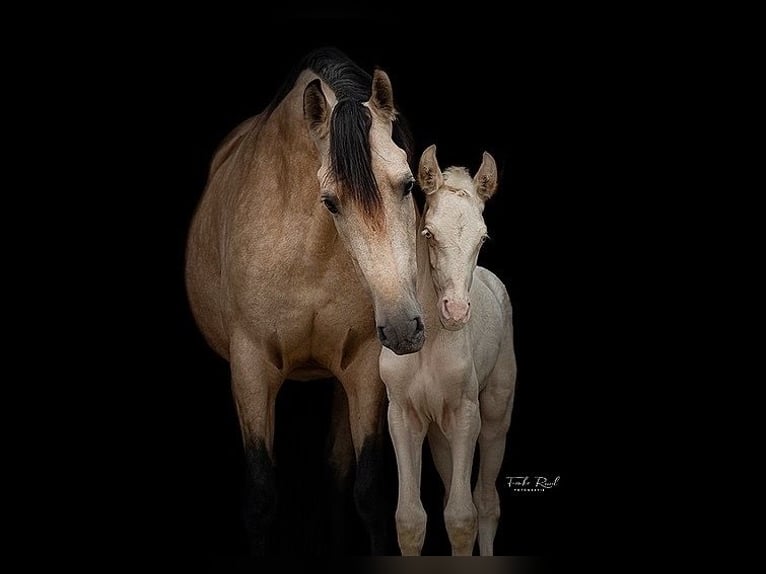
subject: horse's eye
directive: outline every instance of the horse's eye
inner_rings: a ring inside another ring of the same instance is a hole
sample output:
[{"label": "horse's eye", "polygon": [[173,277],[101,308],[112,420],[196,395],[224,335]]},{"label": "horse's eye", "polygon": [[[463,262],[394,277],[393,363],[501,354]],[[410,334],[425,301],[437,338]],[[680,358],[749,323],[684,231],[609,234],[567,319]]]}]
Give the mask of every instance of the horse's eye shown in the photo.
[{"label": "horse's eye", "polygon": [[489,238],[490,237],[486,234],[484,234],[481,238],[481,242],[482,244],[486,242]]},{"label": "horse's eye", "polygon": [[329,211],[334,214],[338,214],[338,208],[336,202],[330,197],[326,196],[322,198],[322,202]]},{"label": "horse's eye", "polygon": [[412,192],[414,188],[415,182],[414,180],[410,180],[405,183],[404,197],[406,197]]}]

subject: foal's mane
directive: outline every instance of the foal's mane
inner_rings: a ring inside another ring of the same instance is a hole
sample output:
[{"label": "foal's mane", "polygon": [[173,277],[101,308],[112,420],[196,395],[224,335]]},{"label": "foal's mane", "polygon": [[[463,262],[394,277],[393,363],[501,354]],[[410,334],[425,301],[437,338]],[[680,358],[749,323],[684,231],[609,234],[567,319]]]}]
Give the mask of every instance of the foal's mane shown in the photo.
[{"label": "foal's mane", "polygon": [[[331,116],[330,141],[330,155],[332,176],[337,184],[350,195],[352,200],[360,205],[366,214],[372,216],[380,209],[382,198],[372,169],[369,136],[372,118],[369,109],[362,104],[370,99],[372,77],[338,49],[329,47],[313,51],[306,55],[293,70],[266,110],[268,116],[292,89],[297,78],[303,70],[310,69],[332,88],[338,99]],[[412,138],[401,115],[397,115],[393,125],[392,140],[406,152],[408,162],[412,168]]]}]

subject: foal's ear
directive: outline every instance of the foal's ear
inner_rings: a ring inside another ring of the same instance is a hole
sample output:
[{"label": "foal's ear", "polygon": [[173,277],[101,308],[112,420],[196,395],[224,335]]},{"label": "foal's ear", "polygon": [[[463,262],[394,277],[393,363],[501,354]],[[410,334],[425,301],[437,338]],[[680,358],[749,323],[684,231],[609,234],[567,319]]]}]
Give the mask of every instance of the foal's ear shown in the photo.
[{"label": "foal's ear", "polygon": [[483,160],[481,165],[473,180],[479,197],[485,203],[495,192],[497,188],[497,169],[495,161],[489,153],[483,152]]},{"label": "foal's ear", "polygon": [[395,111],[392,86],[388,76],[383,70],[375,68],[372,81],[371,97],[368,104],[381,115],[391,121],[395,119]]},{"label": "foal's ear", "polygon": [[422,153],[419,164],[418,175],[418,182],[422,190],[428,195],[432,194],[442,186],[443,182],[443,176],[436,157],[436,145],[432,144]]},{"label": "foal's ear", "polygon": [[329,126],[330,112],[329,105],[321,89],[321,80],[318,78],[312,81],[306,86],[303,96],[303,104],[304,118],[307,122],[310,133],[317,141],[323,140],[329,132]]}]

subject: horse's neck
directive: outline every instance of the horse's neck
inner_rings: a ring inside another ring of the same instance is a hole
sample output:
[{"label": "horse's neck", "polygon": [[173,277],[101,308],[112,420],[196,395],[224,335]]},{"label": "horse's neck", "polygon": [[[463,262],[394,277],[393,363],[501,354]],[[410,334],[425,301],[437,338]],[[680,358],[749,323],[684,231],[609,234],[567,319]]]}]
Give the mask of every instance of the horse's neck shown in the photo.
[{"label": "horse's neck", "polygon": [[[316,175],[320,165],[319,153],[307,130],[303,114],[303,93],[307,84],[318,76],[310,71],[304,71],[298,78],[293,88],[274,109],[263,124],[255,129],[257,155],[261,161],[249,163],[251,173],[270,174],[275,183],[269,187],[269,197],[252,194],[243,201],[257,206],[253,209],[260,210],[264,203],[269,203],[275,211],[279,211],[284,219],[291,218],[299,222],[306,235],[306,241],[308,246],[322,246],[318,251],[327,256],[332,256],[334,250],[327,250],[326,244],[335,244],[336,231],[330,217],[317,216],[319,201],[319,183]],[[328,100],[335,102],[334,94],[327,92]]]},{"label": "horse's neck", "polygon": [[[319,185],[316,175],[320,165],[319,153],[308,132],[303,113],[303,95],[306,85],[318,76],[310,70],[304,70],[298,77],[293,87],[270,113],[264,123],[258,128],[258,155],[265,160],[258,165],[251,163],[251,170],[272,169],[282,182],[276,189],[284,194],[284,199],[289,202],[309,200],[313,206],[318,202],[318,191]],[[330,103],[335,101],[334,95],[329,90],[326,94]]]}]

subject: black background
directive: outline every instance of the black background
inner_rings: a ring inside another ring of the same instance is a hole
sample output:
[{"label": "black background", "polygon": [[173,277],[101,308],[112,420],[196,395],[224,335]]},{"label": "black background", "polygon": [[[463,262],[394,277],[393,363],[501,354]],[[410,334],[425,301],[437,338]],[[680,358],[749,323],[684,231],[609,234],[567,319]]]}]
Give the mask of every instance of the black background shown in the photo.
[{"label": "black background", "polygon": [[[291,68],[308,50],[334,44],[368,71],[380,65],[391,77],[396,104],[415,135],[417,158],[425,147],[436,142],[441,166],[466,165],[474,173],[485,149],[496,157],[501,185],[484,212],[491,240],[485,245],[479,261],[502,278],[512,298],[518,367],[517,393],[506,457],[499,478],[502,514],[495,545],[496,554],[548,554],[570,549],[583,535],[572,513],[583,495],[581,429],[589,421],[578,398],[588,382],[590,357],[600,336],[594,301],[602,295],[591,255],[599,231],[591,210],[595,201],[592,171],[610,144],[603,132],[609,91],[604,82],[605,69],[563,44],[514,44],[502,28],[412,30],[402,26],[338,20],[302,24],[298,34],[286,20],[277,24],[275,40],[254,33],[231,44],[218,40],[153,37],[138,48],[115,54],[97,95],[120,101],[94,130],[111,180],[122,191],[104,205],[103,231],[118,236],[119,264],[103,282],[121,292],[119,303],[106,322],[116,341],[102,357],[112,368],[108,403],[94,435],[114,445],[116,466],[106,473],[104,495],[110,513],[138,519],[141,527],[115,536],[128,552],[151,548],[176,556],[223,560],[246,552],[238,505],[243,469],[238,427],[228,384],[228,365],[207,348],[189,313],[183,282],[184,246],[190,218],[202,192],[213,150],[231,129],[266,106]],[[323,464],[331,382],[286,384],[278,400],[277,445],[281,514],[275,533],[275,553],[325,553],[330,543],[326,519],[330,502]],[[441,488],[429,460],[424,470],[423,495],[430,522],[424,553],[450,553],[440,514]],[[504,475],[562,476],[558,487],[544,494],[517,494],[502,486]],[[365,553],[362,531],[350,515],[349,553]],[[390,506],[395,500],[395,470],[389,457]]]}]

